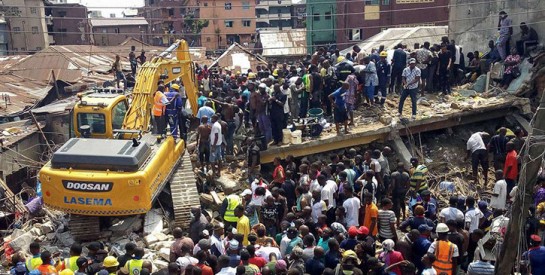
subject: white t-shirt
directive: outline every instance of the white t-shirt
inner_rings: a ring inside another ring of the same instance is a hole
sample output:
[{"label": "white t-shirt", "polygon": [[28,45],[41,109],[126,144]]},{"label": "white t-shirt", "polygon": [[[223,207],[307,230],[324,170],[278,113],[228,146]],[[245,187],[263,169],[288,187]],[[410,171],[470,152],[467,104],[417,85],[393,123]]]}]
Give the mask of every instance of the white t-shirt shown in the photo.
[{"label": "white t-shirt", "polygon": [[[437,240],[430,245],[430,246],[428,250],[428,253],[434,254],[435,253],[435,249],[437,244]],[[453,247],[454,245],[454,249],[453,253],[452,258],[459,257],[459,250],[456,244],[452,243]]]},{"label": "white t-shirt", "polygon": [[431,267],[427,269],[424,269],[421,274],[424,275],[437,275],[437,274],[436,270],[432,267]]},{"label": "white t-shirt", "polygon": [[337,185],[334,181],[330,180],[327,180],[326,183],[322,189],[321,194],[321,199],[323,200],[327,200],[328,202],[327,208],[328,210],[334,207],[336,207],[336,201],[334,197],[334,195],[337,191],[338,189]]},{"label": "white t-shirt", "polygon": [[289,100],[287,100],[291,98],[291,93],[289,88],[287,89],[282,89],[282,93],[287,96],[287,98],[284,104],[284,113],[286,114],[290,113],[290,109]]},{"label": "white t-shirt", "polygon": [[493,192],[498,195],[497,197],[493,196],[491,198],[490,207],[494,209],[500,209],[505,210],[506,208],[507,190],[507,186],[506,182],[504,179],[497,181],[494,186]]},{"label": "white t-shirt", "polygon": [[274,254],[278,257],[276,258],[279,259],[281,258],[280,249],[277,247],[262,246],[261,248],[260,248],[255,252],[256,256],[264,258],[268,264],[270,258],[270,254]]},{"label": "white t-shirt", "polygon": [[479,226],[479,222],[480,218],[484,217],[484,214],[477,208],[473,208],[475,209],[468,210],[465,215],[465,221],[466,223],[470,223],[469,228],[469,232],[472,233],[476,228],[477,230]]},{"label": "white t-shirt", "polygon": [[319,184],[317,179],[315,179],[311,181],[309,191],[311,194],[314,191],[320,191],[321,193],[322,188],[323,187]]},{"label": "white t-shirt", "polygon": [[266,194],[264,196],[260,196],[253,194],[252,196],[251,203],[257,206],[262,206],[264,203],[265,198],[269,197],[267,196],[272,196],[272,194],[267,188],[266,190]]},{"label": "white t-shirt", "polygon": [[213,145],[214,145],[215,135],[218,134],[218,140],[216,144],[215,145],[217,146],[222,145],[222,131],[221,124],[217,121],[214,123],[213,123],[210,136],[210,144]]},{"label": "white t-shirt", "polygon": [[378,160],[373,158],[371,160],[371,164],[374,164],[374,169],[375,175],[376,175],[381,172],[381,166]]},{"label": "white t-shirt", "polygon": [[440,217],[444,218],[445,222],[449,220],[463,220],[465,217],[463,212],[458,209],[454,207],[448,207],[441,210],[440,215]]},{"label": "white t-shirt", "polygon": [[471,152],[472,153],[480,149],[486,149],[486,147],[483,140],[481,135],[482,133],[483,132],[479,132],[472,134],[470,138],[468,139],[467,144],[467,150],[470,150]]},{"label": "white t-shirt", "polygon": [[360,200],[355,197],[351,197],[353,198],[349,198],[344,201],[343,206],[345,208],[346,212],[346,219],[347,227],[354,226],[358,226],[359,224],[358,220],[360,204]]},{"label": "white t-shirt", "polygon": [[317,223],[319,215],[321,215],[323,210],[325,212],[327,209],[326,203],[322,200],[317,202],[316,202],[312,205],[312,209],[311,216],[313,220],[314,223]]}]

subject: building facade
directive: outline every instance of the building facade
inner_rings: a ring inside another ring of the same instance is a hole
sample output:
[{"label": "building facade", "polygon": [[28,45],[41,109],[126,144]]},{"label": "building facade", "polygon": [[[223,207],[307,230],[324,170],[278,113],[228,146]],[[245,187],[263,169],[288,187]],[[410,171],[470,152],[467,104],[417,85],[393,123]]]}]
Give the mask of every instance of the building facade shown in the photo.
[{"label": "building facade", "polygon": [[366,0],[362,1],[337,1],[337,10],[339,14],[343,14],[343,16],[337,16],[337,22],[336,39],[338,48],[344,49],[351,45],[377,34],[382,30],[389,28],[400,27],[448,25],[449,13],[449,0]]},{"label": "building facade", "polygon": [[52,46],[53,44],[60,45],[88,45],[92,43],[90,33],[90,27],[87,7],[79,4],[52,4],[46,3],[45,9],[47,30],[51,38],[49,42]]},{"label": "building facade", "polygon": [[8,53],[16,55],[32,53],[46,48],[49,44],[49,38],[46,25],[44,4],[43,0],[2,0],[3,5],[0,8],[0,13],[4,14],[9,30],[9,36]]},{"label": "building facade", "polygon": [[186,18],[190,24],[191,18],[199,18],[199,9],[197,0],[176,0],[172,1],[158,0],[145,0],[145,6],[139,11],[139,16],[143,16],[149,22],[148,33],[152,36],[148,39],[150,44],[158,46],[168,46],[176,40],[187,33],[190,36],[184,37],[191,46],[198,46],[200,42],[200,35],[193,35],[190,27],[186,26]]},{"label": "building facade", "polygon": [[256,0],[256,29],[263,30],[276,30],[291,29],[293,25],[292,17],[293,5],[291,0]]},{"label": "building facade", "polygon": [[335,30],[337,25],[337,4],[331,1],[317,0],[306,0],[306,13],[307,43],[307,49],[308,53],[311,53],[320,47],[327,47],[330,45],[335,44],[336,38],[336,34]]},{"label": "building facade", "polygon": [[256,0],[200,0],[200,19],[207,22],[201,32],[201,44],[209,50],[220,49],[225,49],[235,42],[247,47],[255,37],[256,23]]},{"label": "building facade", "polygon": [[94,44],[100,46],[115,46],[119,45],[129,37],[131,37],[142,41],[146,43],[148,23],[144,17],[131,17],[129,18],[96,18],[90,19]]}]

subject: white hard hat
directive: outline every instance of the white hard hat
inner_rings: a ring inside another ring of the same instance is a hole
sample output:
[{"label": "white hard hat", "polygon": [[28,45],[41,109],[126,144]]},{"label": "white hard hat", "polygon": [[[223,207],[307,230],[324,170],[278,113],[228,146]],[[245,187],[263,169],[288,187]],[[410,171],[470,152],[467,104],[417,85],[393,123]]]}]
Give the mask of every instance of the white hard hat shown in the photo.
[{"label": "white hard hat", "polygon": [[449,230],[448,226],[444,223],[439,223],[436,228],[436,233],[448,233],[449,231]]}]

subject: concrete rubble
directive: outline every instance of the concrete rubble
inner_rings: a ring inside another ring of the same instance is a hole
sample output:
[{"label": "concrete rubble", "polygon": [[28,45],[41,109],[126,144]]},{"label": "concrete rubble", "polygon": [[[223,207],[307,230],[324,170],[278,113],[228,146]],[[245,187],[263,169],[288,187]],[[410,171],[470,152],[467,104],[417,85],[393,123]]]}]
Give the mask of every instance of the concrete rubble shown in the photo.
[{"label": "concrete rubble", "polygon": [[[103,230],[97,240],[87,240],[84,242],[80,242],[84,247],[83,254],[87,253],[85,246],[92,241],[98,241],[104,244],[105,248],[110,255],[124,255],[124,247],[127,243],[134,242],[139,246],[145,248],[146,253],[144,259],[151,261],[155,270],[166,268],[168,265],[170,253],[170,248],[173,243],[174,238],[170,233],[168,221],[168,215],[165,215],[161,209],[153,209],[145,215],[116,218],[112,220],[112,224],[107,230]],[[68,255],[70,246],[76,241],[68,226],[68,221],[60,212],[56,217],[49,216],[41,217],[40,223],[31,219],[21,228],[13,229],[10,235],[6,236],[3,240],[7,245],[11,252],[5,251],[1,259],[3,263],[7,263],[8,256],[15,251],[25,253],[28,257],[30,253],[28,250],[30,243],[36,241],[40,242],[43,249],[48,251],[55,252],[61,251],[61,255]]]}]

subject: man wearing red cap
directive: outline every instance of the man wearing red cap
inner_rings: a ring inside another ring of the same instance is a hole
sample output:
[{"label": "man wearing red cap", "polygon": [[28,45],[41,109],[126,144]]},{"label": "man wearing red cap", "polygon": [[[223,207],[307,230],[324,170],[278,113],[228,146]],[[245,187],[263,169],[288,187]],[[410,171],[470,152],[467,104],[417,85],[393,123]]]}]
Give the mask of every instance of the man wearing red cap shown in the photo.
[{"label": "man wearing red cap", "polygon": [[341,248],[345,250],[354,250],[355,246],[358,244],[358,240],[356,238],[358,235],[359,231],[357,227],[355,226],[350,226],[348,230],[348,238],[342,241],[340,245]]},{"label": "man wearing red cap", "polygon": [[545,247],[540,245],[541,243],[541,237],[535,234],[531,236],[530,247],[528,251],[523,254],[522,259],[529,263],[529,274],[534,275],[541,274],[545,274]]}]

